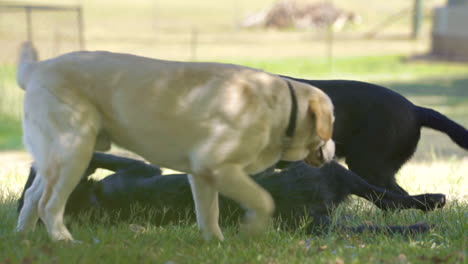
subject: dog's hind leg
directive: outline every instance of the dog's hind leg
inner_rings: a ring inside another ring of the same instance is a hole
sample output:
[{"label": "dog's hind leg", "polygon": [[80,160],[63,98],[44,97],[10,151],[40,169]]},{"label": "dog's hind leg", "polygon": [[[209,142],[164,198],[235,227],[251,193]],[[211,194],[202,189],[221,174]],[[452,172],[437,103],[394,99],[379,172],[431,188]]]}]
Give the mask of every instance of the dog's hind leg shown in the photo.
[{"label": "dog's hind leg", "polygon": [[197,218],[197,223],[199,228],[202,233],[205,240],[210,240],[213,236],[222,241],[224,238],[218,223],[219,215],[219,208],[218,193],[214,187],[212,182],[206,181],[207,177],[190,175],[188,177],[192,191],[193,198],[194,198],[196,214]]},{"label": "dog's hind leg", "polygon": [[43,191],[43,181],[40,175],[36,173],[35,178],[31,186],[24,191],[23,202],[19,211],[20,212],[16,229],[17,232],[26,232],[34,229],[39,218],[38,213],[38,203]]},{"label": "dog's hind leg", "polygon": [[[43,193],[39,202],[39,215],[46,226],[50,236],[54,240],[74,240],[64,224],[63,218],[66,202],[71,193],[80,181],[82,174],[86,167],[90,159],[93,147],[86,144],[81,144],[71,147],[70,152],[60,157],[54,156],[57,158],[51,161],[44,173],[48,176],[44,178],[44,188]],[[93,140],[89,137],[89,141]]]},{"label": "dog's hind leg", "polygon": [[[25,198],[27,203],[31,203],[30,207],[26,204],[21,211],[17,230],[24,230],[26,226],[31,223],[35,215],[33,211],[37,207],[37,213],[45,225],[51,238],[55,240],[74,240],[63,222],[63,215],[67,199],[80,180],[91,158],[97,134],[98,114],[94,107],[80,98],[73,98],[75,103],[72,107],[57,98],[45,89],[29,89],[25,97],[25,116],[23,120],[25,144],[35,161],[38,177],[42,181],[33,184],[31,192],[27,192]],[[36,200],[40,196],[39,202]]]},{"label": "dog's hind leg", "polygon": [[[352,150],[356,150],[354,152],[350,151],[346,157],[346,162],[350,170],[357,174],[371,184],[396,193],[404,195],[408,195],[408,193],[400,186],[396,183],[395,175],[399,168],[396,164],[392,164],[389,160],[380,156],[375,156],[374,153],[378,153],[378,149],[370,149],[368,146],[365,150],[361,148],[356,144],[351,145],[356,147]],[[383,153],[378,155],[384,155]]]}]

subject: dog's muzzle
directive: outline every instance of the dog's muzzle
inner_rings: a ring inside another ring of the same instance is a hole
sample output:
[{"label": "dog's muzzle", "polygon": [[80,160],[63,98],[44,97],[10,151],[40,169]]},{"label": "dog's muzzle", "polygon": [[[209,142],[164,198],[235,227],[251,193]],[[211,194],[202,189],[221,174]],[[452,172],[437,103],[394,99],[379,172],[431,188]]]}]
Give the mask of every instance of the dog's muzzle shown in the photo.
[{"label": "dog's muzzle", "polygon": [[316,167],[320,167],[324,164],[329,162],[334,159],[335,153],[335,145],[334,141],[330,139],[323,145],[316,150],[315,153],[310,153],[308,157],[304,160],[310,165]]},{"label": "dog's muzzle", "polygon": [[332,161],[335,155],[335,142],[331,139],[327,141],[324,146],[321,147],[320,150],[323,162],[326,163]]}]

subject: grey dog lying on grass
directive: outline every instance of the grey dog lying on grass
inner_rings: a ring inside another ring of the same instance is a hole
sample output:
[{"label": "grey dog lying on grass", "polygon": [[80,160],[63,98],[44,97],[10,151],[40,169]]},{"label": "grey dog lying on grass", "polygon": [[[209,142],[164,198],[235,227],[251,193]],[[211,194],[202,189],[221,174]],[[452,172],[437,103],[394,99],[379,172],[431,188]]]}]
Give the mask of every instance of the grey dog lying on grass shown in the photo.
[{"label": "grey dog lying on grass", "polygon": [[[65,214],[74,215],[93,210],[111,213],[113,221],[126,221],[135,217],[133,208],[137,205],[154,209],[152,222],[161,225],[178,222],[186,218],[194,219],[193,200],[186,174],[162,175],[159,168],[140,161],[97,152],[93,156],[88,168],[81,181],[68,200]],[[428,211],[445,205],[445,196],[441,194],[424,194],[415,196],[395,194],[369,184],[357,175],[333,161],[321,168],[314,168],[303,162],[296,162],[279,172],[272,168],[254,177],[255,181],[271,193],[276,204],[275,218],[280,218],[280,224],[286,228],[296,228],[305,216],[311,221],[306,231],[310,233],[325,232],[331,225],[329,215],[335,207],[351,194],[367,199],[382,209],[417,209]],[[378,232],[413,233],[428,231],[429,226],[425,224],[417,224],[409,226],[373,226],[365,225],[356,227],[334,226],[335,228],[349,232],[359,232],[367,230]],[[223,197],[220,201],[220,208],[224,223],[238,221],[242,211],[237,204]],[[99,181],[88,178],[98,167],[115,172]],[[35,169],[31,166],[31,171],[19,202],[18,211],[22,208],[24,193],[32,183],[36,175]]]}]

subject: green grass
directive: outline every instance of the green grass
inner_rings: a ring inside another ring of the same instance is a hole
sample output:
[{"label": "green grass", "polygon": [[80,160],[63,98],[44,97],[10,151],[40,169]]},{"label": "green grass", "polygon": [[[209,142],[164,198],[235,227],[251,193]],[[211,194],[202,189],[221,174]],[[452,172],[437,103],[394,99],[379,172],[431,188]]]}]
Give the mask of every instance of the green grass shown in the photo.
[{"label": "green grass", "polygon": [[346,215],[353,217],[346,222],[350,225],[359,225],[365,221],[380,225],[387,224],[411,224],[421,220],[436,226],[428,233],[411,236],[366,233],[357,235],[338,232],[329,232],[321,236],[309,235],[300,230],[289,232],[270,227],[266,233],[250,239],[238,234],[236,226],[228,226],[223,228],[226,240],[221,243],[215,241],[203,242],[193,221],[184,221],[180,224],[160,227],[151,224],[151,219],[138,219],[130,222],[109,226],[106,218],[92,224],[87,221],[87,216],[81,216],[78,222],[69,220],[72,233],[83,243],[59,243],[50,241],[43,227],[30,234],[20,235],[13,232],[12,228],[15,224],[14,202],[10,199],[3,200],[0,210],[0,261],[15,263],[31,261],[35,263],[94,263],[98,260],[102,263],[176,263],[336,263],[340,261],[347,263],[426,263],[443,259],[443,263],[464,263],[466,252],[466,236],[467,224],[466,220],[467,204],[452,202],[444,209],[428,213],[423,213],[416,211],[407,211],[384,214],[360,200],[354,200],[338,208],[334,218],[341,219]]},{"label": "green grass", "polygon": [[22,149],[21,136],[21,129],[22,101],[24,92],[16,86],[15,69],[11,65],[0,64],[0,90],[2,94],[0,97],[0,150]]},{"label": "green grass", "polygon": [[0,117],[0,151],[5,150],[17,150],[22,148],[22,142],[21,135],[22,133],[21,124],[18,120],[3,116],[4,117]]},{"label": "green grass", "polygon": [[[81,240],[81,244],[58,243],[50,242],[43,227],[28,235],[20,235],[13,232],[16,220],[15,203],[28,172],[29,163],[23,154],[9,150],[22,149],[20,121],[23,91],[16,87],[13,66],[18,45],[25,37],[24,15],[19,13],[3,13],[0,17],[0,159],[0,263],[243,263],[466,263],[468,198],[468,161],[466,154],[441,133],[423,129],[423,135],[414,158],[398,174],[398,181],[412,193],[437,192],[448,194],[449,203],[444,209],[426,214],[413,210],[384,214],[364,201],[354,199],[338,208],[335,216],[337,220],[349,214],[348,224],[355,225],[368,221],[377,224],[412,224],[420,220],[435,225],[431,232],[411,237],[366,234],[354,235],[332,232],[320,237],[303,234],[302,230],[287,232],[272,228],[264,235],[248,240],[237,234],[237,226],[223,227],[226,242],[202,242],[193,221],[186,221],[179,225],[157,227],[151,224],[151,219],[141,219],[108,227],[105,219],[93,224],[86,221],[86,216],[82,216],[81,222],[68,221],[75,238]],[[361,39],[364,34],[397,12],[412,5],[412,1],[402,0],[386,1],[350,0],[333,0],[334,4],[361,15],[364,22],[337,34],[333,50],[334,58],[331,64],[326,58],[327,50],[323,32],[313,30],[242,30],[237,27],[238,22],[249,12],[263,9],[271,5],[272,0],[202,1],[160,0],[156,1],[138,0],[92,1],[84,0],[86,47],[91,50],[100,49],[119,52],[127,52],[164,59],[218,61],[242,64],[276,73],[307,78],[345,78],[376,82],[388,86],[406,96],[415,103],[433,108],[468,127],[468,65],[406,61],[405,56],[428,52],[431,8],[445,0],[424,0],[423,37],[416,41],[407,39],[410,27],[410,15],[380,32],[377,39]],[[42,59],[78,48],[73,14],[44,12],[34,14],[34,39]],[[194,28],[198,31],[196,46],[192,46]],[[77,1],[49,0],[62,5]]]},{"label": "green grass", "polygon": [[[467,202],[468,183],[464,176],[468,173],[466,154],[441,133],[423,130],[423,137],[413,161],[404,167],[398,176],[399,182],[412,193],[439,192],[448,194],[449,204],[443,209],[427,213],[411,210],[385,214],[359,199],[353,199],[339,207],[334,216],[336,220],[351,216],[346,222],[350,225],[358,225],[363,223],[405,225],[423,221],[436,226],[428,233],[409,237],[398,235],[367,234],[354,235],[337,232],[329,232],[322,236],[307,235],[301,230],[290,232],[279,230],[273,226],[265,234],[249,240],[237,233],[237,226],[224,226],[223,231],[227,240],[222,243],[202,241],[193,221],[184,221],[179,225],[159,227],[151,224],[151,218],[139,219],[109,227],[105,218],[97,223],[86,222],[87,216],[82,216],[80,221],[67,221],[75,238],[83,242],[79,244],[50,242],[43,227],[30,234],[20,235],[13,231],[16,221],[15,200],[18,196],[27,175],[28,163],[15,163],[6,158],[8,154],[0,154],[0,263],[97,263],[209,263],[465,263],[467,243],[466,235],[468,206]],[[310,58],[291,58],[282,60],[262,59],[220,59],[220,61],[242,64],[272,72],[307,78],[347,78],[371,81],[386,85],[410,98],[413,102],[436,109],[468,127],[468,96],[466,88],[468,84],[468,65],[443,63],[409,62],[398,56],[337,57],[331,68],[326,60]],[[0,110],[0,150],[22,149],[20,118],[23,91],[16,87],[13,68],[4,66],[0,71],[0,88],[3,92]]]}]

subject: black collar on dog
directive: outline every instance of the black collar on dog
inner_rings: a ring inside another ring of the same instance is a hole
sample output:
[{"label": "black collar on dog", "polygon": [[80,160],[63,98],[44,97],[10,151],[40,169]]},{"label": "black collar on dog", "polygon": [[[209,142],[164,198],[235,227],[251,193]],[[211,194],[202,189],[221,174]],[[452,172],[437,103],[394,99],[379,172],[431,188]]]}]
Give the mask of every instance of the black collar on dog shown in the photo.
[{"label": "black collar on dog", "polygon": [[297,98],[294,90],[290,82],[286,80],[290,92],[291,98],[291,109],[288,127],[287,126],[286,135],[288,137],[293,137],[295,130],[296,126],[297,114],[297,107],[298,109],[297,102]]}]

